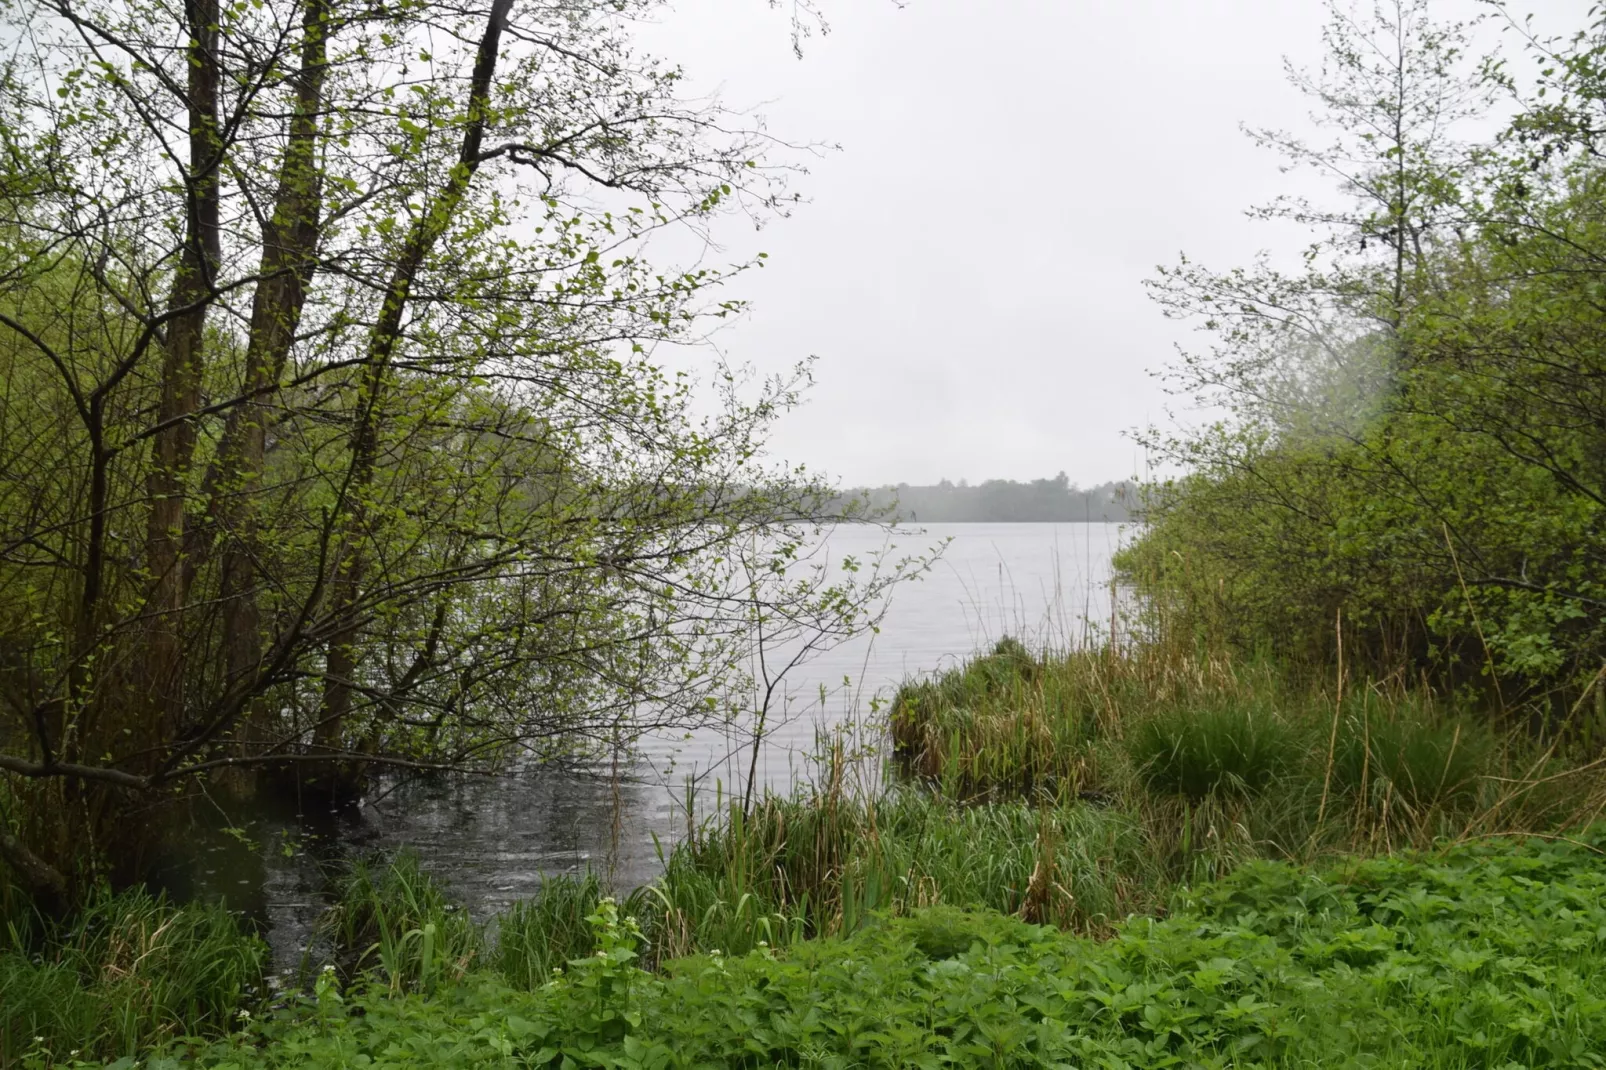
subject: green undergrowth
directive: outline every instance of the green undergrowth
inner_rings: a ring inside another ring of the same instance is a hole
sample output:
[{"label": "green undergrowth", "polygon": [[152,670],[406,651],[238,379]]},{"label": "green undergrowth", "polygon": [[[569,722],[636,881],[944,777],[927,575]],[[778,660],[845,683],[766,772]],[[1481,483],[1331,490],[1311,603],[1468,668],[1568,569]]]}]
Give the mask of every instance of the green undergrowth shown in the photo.
[{"label": "green undergrowth", "polygon": [[197,904],[181,908],[137,888],[117,894],[99,893],[67,924],[45,922],[19,911],[0,934],[0,1066],[45,1061],[43,1053],[109,1056],[132,1055],[179,1035],[223,1035],[235,1026],[239,1009],[256,1004],[262,993],[268,954],[266,945],[220,906]]},{"label": "green undergrowth", "polygon": [[[859,788],[839,749],[811,789],[740,804],[720,799],[663,858],[663,874],[616,905],[624,921],[599,926],[612,890],[596,875],[557,878],[481,927],[411,855],[351,866],[332,881],[333,900],[293,989],[318,991],[328,1014],[342,985],[369,1015],[462,1013],[502,1021],[473,993],[510,990],[546,998],[574,983],[575,965],[628,948],[630,971],[604,985],[667,993],[694,969],[768,970],[770,958],[836,968],[849,948],[868,949],[866,985],[903,960],[880,943],[901,932],[929,951],[935,933],[951,931],[955,957],[1008,932],[1017,956],[1060,939],[1011,926],[1038,923],[1066,934],[1057,954],[1106,961],[1075,937],[1131,943],[1135,916],[1166,918],[1181,899],[1198,919],[1221,914],[1204,888],[1240,890],[1271,879],[1266,859],[1317,870],[1340,860],[1471,840],[1576,835],[1606,810],[1603,769],[1590,752],[1526,733],[1520,725],[1455,709],[1428,693],[1355,682],[1331,694],[1260,666],[1157,649],[1037,656],[1010,642],[948,674],[906,687],[893,703],[892,730],[904,777]],[[44,931],[15,927],[0,954],[0,1067],[149,1051],[180,1036],[220,1037],[242,1013],[261,1014],[261,945],[218,907],[176,907],[133,892],[100,900],[74,922]],[[1192,1048],[1175,1063],[1125,1047],[1090,1048],[1064,1065],[1249,1065],[1280,1048],[1264,1037],[1265,1048]],[[854,1065],[858,1055],[811,1036],[773,1056],[779,1065]],[[1594,873],[1592,848],[1527,846],[1517,853],[1478,848],[1516,875],[1526,859],[1562,852],[1578,873]],[[1347,951],[1324,968],[1322,985],[1360,985],[1341,970],[1365,965]],[[294,1030],[310,1046],[309,1004],[295,1003]],[[1341,895],[1312,918],[1364,910]],[[1254,910],[1283,911],[1284,891],[1266,890]],[[748,1011],[709,1005],[707,1013],[724,1022]],[[891,972],[891,986],[935,983]],[[438,1022],[424,1031],[468,1042]],[[631,1050],[657,1037],[631,1029]],[[1274,998],[1287,1005],[1298,985],[1290,981]],[[1456,1057],[1421,1065],[1487,1065]],[[948,1026],[929,1024],[936,1037],[958,1037]],[[1528,987],[1550,985],[1548,965]],[[760,1053],[741,1065],[772,1065]]]},{"label": "green undergrowth", "polygon": [[741,957],[715,952],[669,962],[656,974],[639,968],[644,936],[605,899],[591,915],[596,948],[530,992],[487,970],[424,994],[375,982],[341,991],[333,982],[223,1041],[171,1051],[202,1067],[294,1066],[929,1067],[1590,1067],[1603,1065],[1606,1037],[1606,838],[1599,831],[1569,840],[1495,839],[1424,854],[1345,862],[1321,871],[1268,862],[1248,863],[1226,880],[1198,887],[1171,917],[1124,921],[1109,940],[1093,941],[996,913],[930,907],[898,918],[877,917],[851,937],[806,941],[781,952],[761,947]]}]

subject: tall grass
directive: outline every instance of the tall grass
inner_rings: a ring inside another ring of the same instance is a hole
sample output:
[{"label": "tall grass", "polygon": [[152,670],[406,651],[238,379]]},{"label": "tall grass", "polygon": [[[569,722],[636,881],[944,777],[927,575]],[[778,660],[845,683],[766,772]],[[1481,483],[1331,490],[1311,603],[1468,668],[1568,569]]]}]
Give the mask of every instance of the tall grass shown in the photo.
[{"label": "tall grass", "polygon": [[336,881],[336,900],[319,925],[335,949],[339,969],[349,978],[374,974],[395,990],[433,988],[437,983],[462,978],[483,952],[483,934],[471,918],[421,866],[416,855],[404,850],[383,866],[361,860]]},{"label": "tall grass", "polygon": [[1402,805],[1415,809],[1436,807],[1459,808],[1477,806],[1484,778],[1497,764],[1502,741],[1484,724],[1465,717],[1440,716],[1407,703],[1385,711],[1370,704],[1351,710],[1341,719],[1333,766],[1333,785],[1348,795],[1374,800],[1391,794]]},{"label": "tall grass", "polygon": [[530,990],[550,980],[555,970],[563,967],[569,961],[590,955],[595,947],[595,931],[586,921],[609,891],[594,872],[581,876],[561,875],[544,879],[535,897],[514,903],[496,919],[496,945],[491,959],[497,971],[514,986]]},{"label": "tall grass", "polygon": [[966,798],[997,793],[1072,792],[1095,788],[1098,780],[1089,745],[1097,731],[1102,696],[1088,691],[1077,677],[1049,671],[1018,642],[1005,638],[988,653],[934,679],[910,683],[899,690],[891,707],[890,729],[894,755],[903,771],[931,782],[949,797]]},{"label": "tall grass", "polygon": [[1145,891],[1156,885],[1138,825],[1127,814],[1083,805],[1037,805],[1018,799],[968,806],[919,789],[904,789],[868,801],[849,794],[765,798],[747,815],[735,806],[671,853],[666,872],[647,897],[660,905],[649,930],[671,955],[714,947],[740,954],[764,941],[775,947],[810,937],[850,933],[879,911],[899,914],[939,904],[1004,912],[1078,931],[1100,932],[1131,910],[1158,905]]},{"label": "tall grass", "polygon": [[197,903],[180,908],[139,888],[117,894],[99,893],[67,924],[42,923],[31,935],[15,924],[8,928],[5,948],[0,953],[0,1065],[16,1065],[29,1051],[94,1059],[132,1056],[177,1035],[220,1035],[232,1026],[240,1009],[253,1005],[262,994],[267,946],[221,906]]},{"label": "tall grass", "polygon": [[1257,795],[1285,778],[1298,759],[1300,744],[1296,728],[1265,703],[1237,701],[1169,706],[1138,720],[1127,740],[1125,751],[1136,767],[1135,771],[1149,791],[1162,795],[1179,795],[1197,803],[1215,795]]},{"label": "tall grass", "polygon": [[[1596,771],[1488,721],[1460,715],[1424,691],[1352,685],[1343,696],[1284,676],[1273,666],[1150,646],[1036,656],[1008,640],[958,670],[902,688],[892,704],[890,728],[903,779],[856,790],[839,748],[810,790],[743,803],[717,798],[714,812],[662,855],[662,877],[627,895],[620,909],[637,917],[648,939],[647,964],[714,949],[730,955],[856,931],[877,913],[898,915],[937,905],[997,911],[1081,933],[1103,935],[1130,913],[1162,912],[1178,891],[1266,857],[1304,861],[1337,854],[1371,853],[1482,833],[1554,830],[1593,820],[1606,804],[1606,782]],[[537,987],[566,963],[592,954],[595,936],[585,920],[609,890],[598,877],[551,878],[536,897],[502,914],[483,958],[516,987]],[[336,917],[369,920],[337,941],[354,951],[367,940],[386,977],[398,977],[384,948],[431,917],[445,927],[443,896],[405,855],[388,870],[355,872]],[[403,955],[399,985],[408,986],[417,972]],[[412,906],[362,906],[396,897]]]},{"label": "tall grass", "polygon": [[[1606,778],[1553,741],[1530,737],[1523,717],[1471,716],[1424,689],[1351,683],[1340,696],[1336,682],[1300,680],[1274,665],[1152,643],[1121,651],[1084,649],[1024,658],[1017,644],[1006,643],[958,671],[903,687],[892,702],[892,732],[901,767],[950,798],[1047,797],[1059,803],[1091,797],[1139,816],[1157,837],[1179,836],[1183,813],[1172,802],[1225,804],[1241,821],[1262,828],[1281,826],[1290,834],[1264,846],[1268,854],[1298,856],[1303,843],[1330,850],[1371,850],[1374,843],[1425,845],[1436,837],[1478,831],[1520,831],[1591,820],[1606,803]],[[1272,823],[1248,812],[1258,807],[1293,812]]]}]

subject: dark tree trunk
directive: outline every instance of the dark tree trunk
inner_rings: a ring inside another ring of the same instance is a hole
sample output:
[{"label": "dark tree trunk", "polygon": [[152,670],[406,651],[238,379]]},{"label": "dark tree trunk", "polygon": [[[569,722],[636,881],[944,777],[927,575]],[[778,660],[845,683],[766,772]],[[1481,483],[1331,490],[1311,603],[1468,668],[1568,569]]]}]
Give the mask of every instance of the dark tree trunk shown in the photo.
[{"label": "dark tree trunk", "polygon": [[189,148],[185,179],[187,215],[183,248],[170,297],[153,448],[147,542],[149,635],[146,656],[146,721],[141,727],[153,744],[163,739],[182,723],[184,703],[183,609],[187,594],[181,550],[184,544],[184,490],[197,436],[191,416],[199,408],[204,359],[204,332],[220,250],[219,203],[219,58],[216,50],[218,11],[216,0],[186,0]]},{"label": "dark tree trunk", "polygon": [[[405,310],[424,260],[456,211],[478,167],[501,36],[513,0],[494,0],[478,50],[470,88],[468,121],[458,159],[449,179],[415,221],[386,289],[384,303],[370,337],[354,417],[340,561],[333,586],[331,611],[338,625],[329,642],[323,695],[314,736],[315,746],[325,752],[344,751],[345,723],[350,713],[360,664],[358,647],[361,625],[360,598],[365,575],[362,548],[368,520],[366,501],[376,463],[382,405],[390,363],[400,339]],[[351,780],[361,775],[355,763],[336,771],[335,779]]]},{"label": "dark tree trunk", "polygon": [[[227,687],[237,687],[260,672],[263,654],[257,587],[259,546],[258,517],[270,399],[287,362],[301,318],[321,236],[321,180],[316,156],[326,59],[326,0],[308,0],[303,9],[301,64],[297,77],[296,108],[281,166],[274,213],[264,226],[262,258],[253,302],[240,405],[230,412],[219,449],[219,459],[210,477],[209,516],[223,537],[220,585],[223,671]],[[248,751],[270,733],[260,701],[254,701],[243,721],[242,744]]]}]

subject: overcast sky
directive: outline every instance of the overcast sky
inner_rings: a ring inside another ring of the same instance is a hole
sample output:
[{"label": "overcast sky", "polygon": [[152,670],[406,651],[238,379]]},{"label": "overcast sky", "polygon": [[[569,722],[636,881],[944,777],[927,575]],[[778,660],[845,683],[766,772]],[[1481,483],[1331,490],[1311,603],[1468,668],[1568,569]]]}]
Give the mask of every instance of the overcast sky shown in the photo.
[{"label": "overcast sky", "polygon": [[[1122,432],[1164,417],[1170,401],[1152,376],[1191,332],[1160,317],[1140,282],[1181,253],[1217,267],[1245,263],[1260,249],[1289,252],[1304,244],[1298,232],[1246,220],[1243,211],[1301,183],[1240,132],[1240,124],[1309,130],[1308,105],[1284,79],[1283,56],[1308,67],[1320,62],[1323,7],[1317,0],[916,0],[821,0],[831,31],[793,58],[786,15],[757,0],[683,0],[643,37],[650,50],[683,64],[695,85],[732,105],[757,104],[771,132],[792,140],[840,143],[797,184],[810,202],[757,234],[727,226],[720,234],[730,256],[765,250],[769,267],[737,284],[754,309],[715,338],[731,359],[773,372],[814,354],[818,382],[804,408],[785,417],[772,439],[774,455],[831,473],[848,485],[1048,476],[1062,470],[1084,485],[1143,472],[1144,457]],[[1559,30],[1585,0],[1542,0],[1542,10]],[[1476,6],[1441,0],[1446,15]]]}]

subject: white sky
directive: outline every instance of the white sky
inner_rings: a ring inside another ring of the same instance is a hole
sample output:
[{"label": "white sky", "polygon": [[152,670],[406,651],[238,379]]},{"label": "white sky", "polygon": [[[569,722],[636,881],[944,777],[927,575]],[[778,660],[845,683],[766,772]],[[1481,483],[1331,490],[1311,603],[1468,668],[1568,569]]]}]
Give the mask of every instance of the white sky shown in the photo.
[{"label": "white sky", "polygon": [[[1288,253],[1305,244],[1299,232],[1246,220],[1243,209],[1286,191],[1325,192],[1310,179],[1279,173],[1279,160],[1239,132],[1240,123],[1309,131],[1308,104],[1283,78],[1283,56],[1308,67],[1319,64],[1324,10],[1317,0],[926,0],[820,0],[832,32],[805,42],[804,59],[793,58],[786,15],[757,0],[682,0],[641,38],[646,49],[684,65],[693,86],[735,105],[757,105],[771,132],[790,140],[840,143],[796,185],[810,202],[758,233],[732,225],[719,233],[729,257],[767,251],[770,266],[736,284],[754,310],[715,337],[730,358],[772,372],[815,354],[817,381],[806,407],[785,417],[771,440],[775,456],[838,476],[845,484],[1046,477],[1062,469],[1083,485],[1143,472],[1144,457],[1122,432],[1165,416],[1169,400],[1152,375],[1191,332],[1161,317],[1140,282],[1181,253],[1216,267],[1244,264],[1260,249]],[[1531,0],[1554,30],[1579,27],[1587,0]],[[1439,0],[1447,17],[1475,9],[1473,0]]]}]

